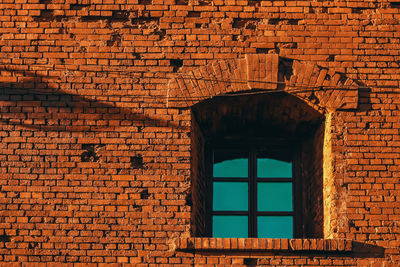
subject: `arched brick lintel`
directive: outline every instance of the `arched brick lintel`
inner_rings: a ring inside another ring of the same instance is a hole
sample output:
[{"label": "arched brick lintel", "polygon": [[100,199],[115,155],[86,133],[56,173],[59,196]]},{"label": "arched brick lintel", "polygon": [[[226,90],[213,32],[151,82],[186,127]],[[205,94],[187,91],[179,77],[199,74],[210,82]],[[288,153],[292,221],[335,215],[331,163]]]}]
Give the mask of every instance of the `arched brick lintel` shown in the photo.
[{"label": "arched brick lintel", "polygon": [[334,110],[356,109],[358,104],[358,87],[354,81],[340,73],[320,67],[311,62],[302,62],[281,57],[276,54],[249,54],[241,59],[227,59],[215,61],[209,65],[200,67],[187,73],[181,73],[176,77],[170,80],[168,84],[168,107],[190,107],[201,101],[226,94],[255,92],[264,90],[275,91],[284,91],[300,98],[315,108]]}]

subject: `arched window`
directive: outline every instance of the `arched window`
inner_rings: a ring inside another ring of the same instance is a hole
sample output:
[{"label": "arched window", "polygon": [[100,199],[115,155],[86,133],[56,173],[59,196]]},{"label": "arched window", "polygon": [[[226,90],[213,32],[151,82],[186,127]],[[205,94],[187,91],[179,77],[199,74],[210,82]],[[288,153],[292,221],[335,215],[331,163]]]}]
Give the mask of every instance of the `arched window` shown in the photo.
[{"label": "arched window", "polygon": [[219,97],[199,103],[192,108],[193,115],[192,132],[192,194],[193,204],[192,231],[195,236],[234,237],[290,238],[303,237],[323,237],[322,163],[323,135],[323,115],[296,97],[283,93],[242,95],[236,95]]}]

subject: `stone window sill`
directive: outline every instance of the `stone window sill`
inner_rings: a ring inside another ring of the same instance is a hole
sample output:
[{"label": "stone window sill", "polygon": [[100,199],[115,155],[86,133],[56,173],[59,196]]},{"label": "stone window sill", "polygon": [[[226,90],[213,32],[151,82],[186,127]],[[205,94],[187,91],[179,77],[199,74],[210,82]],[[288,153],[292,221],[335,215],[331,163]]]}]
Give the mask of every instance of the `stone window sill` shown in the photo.
[{"label": "stone window sill", "polygon": [[178,238],[175,243],[177,249],[183,251],[250,251],[293,252],[329,252],[333,253],[344,252],[351,252],[353,249],[353,243],[351,240],[341,239],[283,239],[261,238],[210,238],[198,237],[196,238],[193,237],[189,238]]}]

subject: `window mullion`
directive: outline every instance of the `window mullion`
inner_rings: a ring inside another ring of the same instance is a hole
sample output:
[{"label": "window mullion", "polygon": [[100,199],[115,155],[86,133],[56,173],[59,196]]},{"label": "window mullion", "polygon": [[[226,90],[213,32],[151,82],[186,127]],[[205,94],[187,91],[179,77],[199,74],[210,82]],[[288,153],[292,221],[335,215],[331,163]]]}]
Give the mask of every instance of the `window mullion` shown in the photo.
[{"label": "window mullion", "polygon": [[257,204],[257,197],[256,176],[256,154],[254,150],[250,150],[249,161],[249,213],[249,237],[257,237],[257,220],[256,216]]}]

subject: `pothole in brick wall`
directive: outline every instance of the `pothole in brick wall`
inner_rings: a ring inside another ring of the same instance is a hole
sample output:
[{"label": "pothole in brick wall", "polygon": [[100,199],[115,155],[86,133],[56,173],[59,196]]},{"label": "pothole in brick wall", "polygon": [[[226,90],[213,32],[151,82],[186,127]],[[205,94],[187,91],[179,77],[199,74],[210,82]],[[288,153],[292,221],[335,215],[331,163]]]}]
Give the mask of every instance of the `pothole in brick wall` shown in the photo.
[{"label": "pothole in brick wall", "polygon": [[147,199],[151,196],[150,195],[148,191],[148,189],[145,189],[141,191],[140,194],[141,199]]},{"label": "pothole in brick wall", "polygon": [[106,145],[87,144],[83,144],[82,147],[83,150],[85,150],[81,155],[81,161],[84,162],[98,162],[100,158],[98,154],[99,150]]},{"label": "pothole in brick wall", "polygon": [[139,155],[133,156],[130,158],[131,167],[136,169],[140,169],[144,168],[143,159],[142,155],[141,154],[137,154]]},{"label": "pothole in brick wall", "polygon": [[183,60],[179,59],[171,59],[170,62],[170,66],[174,67],[173,68],[173,72],[177,72],[183,65]]}]

